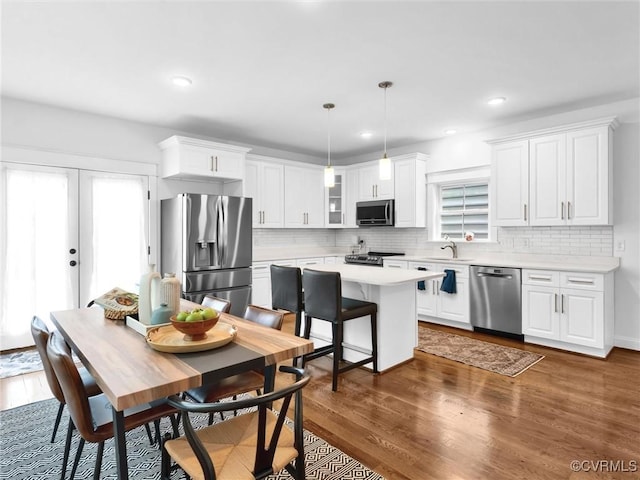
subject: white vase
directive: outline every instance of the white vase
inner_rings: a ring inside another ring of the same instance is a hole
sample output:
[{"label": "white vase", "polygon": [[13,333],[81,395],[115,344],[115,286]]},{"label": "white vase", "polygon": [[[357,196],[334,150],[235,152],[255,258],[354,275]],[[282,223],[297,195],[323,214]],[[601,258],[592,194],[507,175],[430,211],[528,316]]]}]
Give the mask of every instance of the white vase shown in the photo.
[{"label": "white vase", "polygon": [[173,316],[180,312],[180,303],[181,283],[176,277],[174,273],[165,273],[164,277],[161,281],[160,298],[161,303],[166,304],[169,309],[171,309]]},{"label": "white vase", "polygon": [[155,271],[155,265],[151,264],[149,267],[149,272],[141,276],[140,283],[138,306],[138,317],[140,322],[146,325],[150,325],[152,311],[160,306],[159,295],[161,276],[158,272]]}]

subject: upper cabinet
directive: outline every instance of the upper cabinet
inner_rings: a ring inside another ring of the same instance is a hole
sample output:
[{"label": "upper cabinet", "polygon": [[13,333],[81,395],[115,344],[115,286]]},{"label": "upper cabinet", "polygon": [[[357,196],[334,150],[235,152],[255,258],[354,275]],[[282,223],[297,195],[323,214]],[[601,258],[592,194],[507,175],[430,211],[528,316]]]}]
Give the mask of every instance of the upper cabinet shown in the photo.
[{"label": "upper cabinet", "polygon": [[369,163],[357,168],[358,176],[359,190],[358,201],[362,201],[382,199],[394,199],[394,188],[393,167],[390,180],[381,180],[379,177],[379,169],[378,162]]},{"label": "upper cabinet", "polygon": [[159,144],[163,154],[160,171],[163,178],[178,178],[198,180],[202,180],[206,178],[232,181],[244,179],[246,153],[251,149],[241,147],[179,136],[172,136]]},{"label": "upper cabinet", "polygon": [[323,228],[325,224],[325,202],[324,198],[325,192],[323,172],[323,168],[285,165],[284,170],[285,181],[284,186],[285,198],[284,219],[286,228]]},{"label": "upper cabinet", "polygon": [[284,224],[284,165],[276,162],[260,160],[253,156],[247,157],[243,195],[253,198],[253,228],[282,228]]},{"label": "upper cabinet", "polygon": [[494,224],[498,226],[513,226],[604,225],[612,223],[611,134],[617,123],[614,119],[603,119],[596,121],[539,132],[533,132],[508,139],[493,141],[492,170],[492,181]]},{"label": "upper cabinet", "polygon": [[345,169],[339,168],[335,168],[335,183],[334,187],[325,187],[325,199],[326,203],[325,210],[325,225],[329,228],[341,228],[345,227],[347,219],[345,209],[347,205],[346,198],[346,185],[347,173]]},{"label": "upper cabinet", "polygon": [[398,157],[394,157],[393,163],[395,189],[395,227],[411,227],[420,228],[426,226],[426,181],[425,177],[427,156],[419,153]]},{"label": "upper cabinet", "polygon": [[493,198],[492,207],[494,214],[494,224],[501,226],[528,226],[529,171],[529,160],[528,141],[516,141],[493,146],[491,181]]}]

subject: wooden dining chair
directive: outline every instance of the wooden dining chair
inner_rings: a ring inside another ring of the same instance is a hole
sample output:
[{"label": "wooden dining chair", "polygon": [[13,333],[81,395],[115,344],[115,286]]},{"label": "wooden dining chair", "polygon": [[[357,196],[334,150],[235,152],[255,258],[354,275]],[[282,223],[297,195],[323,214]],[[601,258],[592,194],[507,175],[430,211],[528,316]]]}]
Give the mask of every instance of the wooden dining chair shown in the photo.
[{"label": "wooden dining chair", "polygon": [[[226,378],[216,383],[202,386],[184,392],[183,398],[188,398],[194,402],[203,403],[209,403],[230,397],[235,397],[240,394],[255,391],[257,395],[260,395],[265,382],[264,376],[259,372],[252,370],[234,376]],[[253,305],[248,305],[245,311],[244,317],[245,319],[264,326],[280,330],[283,323],[284,313]],[[209,425],[213,424],[213,413],[210,413],[209,420]]]},{"label": "wooden dining chair", "polygon": [[[311,318],[329,321],[332,325],[332,343],[315,349],[312,353],[303,356],[303,366],[308,361],[329,354],[333,354],[332,390],[337,391],[339,374],[372,362],[374,374],[378,372],[377,363],[377,303],[342,297],[340,272],[325,272],[305,268],[303,276],[303,286],[305,293],[305,325],[304,338],[310,339]],[[359,361],[341,366],[343,349],[342,345],[344,322],[369,315],[371,324],[371,342],[372,346],[371,355]]]},{"label": "wooden dining chair", "polygon": [[[85,390],[80,373],[72,358],[70,349],[61,334],[57,332],[52,332],[47,343],[47,355],[57,378],[69,410],[70,418],[68,426],[67,440],[69,443],[73,430],[77,429],[81,437],[77,449],[71,473],[71,479],[75,475],[85,442],[98,443],[94,473],[94,479],[98,479],[100,474],[104,445],[104,441],[114,436],[114,431],[110,403],[104,394],[96,395],[89,397]],[[124,412],[124,426],[125,432],[158,420],[166,416],[170,417],[175,438],[179,435],[177,422],[174,415],[178,410],[162,401],[152,404],[147,404]],[[65,477],[68,455],[67,447],[62,469],[62,480]]]},{"label": "wooden dining chair", "polygon": [[205,295],[202,301],[202,305],[206,307],[212,308],[219,312],[225,313],[229,313],[231,306],[231,302],[225,299],[220,298],[212,295]]},{"label": "wooden dining chair", "polygon": [[[295,375],[296,381],[270,393],[227,402],[197,403],[183,400],[178,396],[169,397],[168,403],[182,412],[185,435],[176,439],[170,439],[170,434],[166,435],[162,446],[161,479],[169,480],[173,468],[181,467],[190,478],[209,480],[238,480],[263,479],[284,469],[296,480],[305,480],[305,468],[303,426],[303,401],[302,390],[311,378],[301,369],[289,366],[281,366],[280,371]],[[255,410],[195,431],[190,414],[211,413],[254,408]],[[294,399],[294,417],[292,430],[284,422],[292,399]],[[283,400],[278,415],[270,407],[276,400]],[[172,468],[171,459],[176,463]]]}]

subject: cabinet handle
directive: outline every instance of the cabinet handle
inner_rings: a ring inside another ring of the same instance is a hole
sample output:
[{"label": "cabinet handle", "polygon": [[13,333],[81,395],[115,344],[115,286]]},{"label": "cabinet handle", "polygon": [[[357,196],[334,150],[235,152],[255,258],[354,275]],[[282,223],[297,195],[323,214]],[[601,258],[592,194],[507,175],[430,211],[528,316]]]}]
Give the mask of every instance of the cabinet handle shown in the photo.
[{"label": "cabinet handle", "polygon": [[527,204],[524,204],[524,221],[527,221]]},{"label": "cabinet handle", "polygon": [[215,156],[215,170],[217,173],[218,169],[218,158],[219,157]]},{"label": "cabinet handle", "polygon": [[594,279],[589,279],[572,277],[568,277],[567,280],[570,283],[574,283],[590,285],[594,285]]},{"label": "cabinet handle", "polygon": [[561,313],[563,314],[565,313],[564,304],[564,294],[561,294]]},{"label": "cabinet handle", "polygon": [[375,196],[377,199],[378,195],[378,186],[376,183],[375,188]]},{"label": "cabinet handle", "polygon": [[558,311],[558,294],[554,294],[554,312],[557,313]]},{"label": "cabinet handle", "polygon": [[372,198],[375,198],[375,185],[372,185]]},{"label": "cabinet handle", "polygon": [[552,277],[550,276],[533,275],[529,275],[529,279],[531,280],[550,281],[551,281]]},{"label": "cabinet handle", "polygon": [[561,202],[561,219],[564,220],[564,202]]},{"label": "cabinet handle", "polygon": [[436,281],[431,280],[433,281],[431,281],[432,287],[432,294],[436,295],[436,289],[435,287]]},{"label": "cabinet handle", "polygon": [[210,169],[213,173],[215,171],[214,168],[214,156],[210,156]]},{"label": "cabinet handle", "polygon": [[567,202],[567,220],[570,220],[571,218],[571,202]]},{"label": "cabinet handle", "polygon": [[343,212],[342,217],[342,223],[344,226],[345,222],[345,215]]}]

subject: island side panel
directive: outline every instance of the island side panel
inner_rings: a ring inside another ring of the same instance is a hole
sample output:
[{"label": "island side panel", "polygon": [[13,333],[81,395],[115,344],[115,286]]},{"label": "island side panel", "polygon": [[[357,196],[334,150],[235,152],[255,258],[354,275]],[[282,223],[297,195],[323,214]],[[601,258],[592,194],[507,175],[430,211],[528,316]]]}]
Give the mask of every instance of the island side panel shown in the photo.
[{"label": "island side panel", "polygon": [[[385,286],[362,284],[356,282],[342,281],[342,296],[370,301],[378,304],[378,368],[381,372],[413,358],[413,350],[417,343],[417,312],[415,284],[411,282]],[[344,349],[343,358],[349,361],[358,361],[370,355],[371,347],[370,321],[367,317],[345,321],[343,344]],[[331,323],[315,319],[312,324],[311,337],[317,347],[327,344],[331,338]],[[373,368],[370,363],[367,368]]]}]

